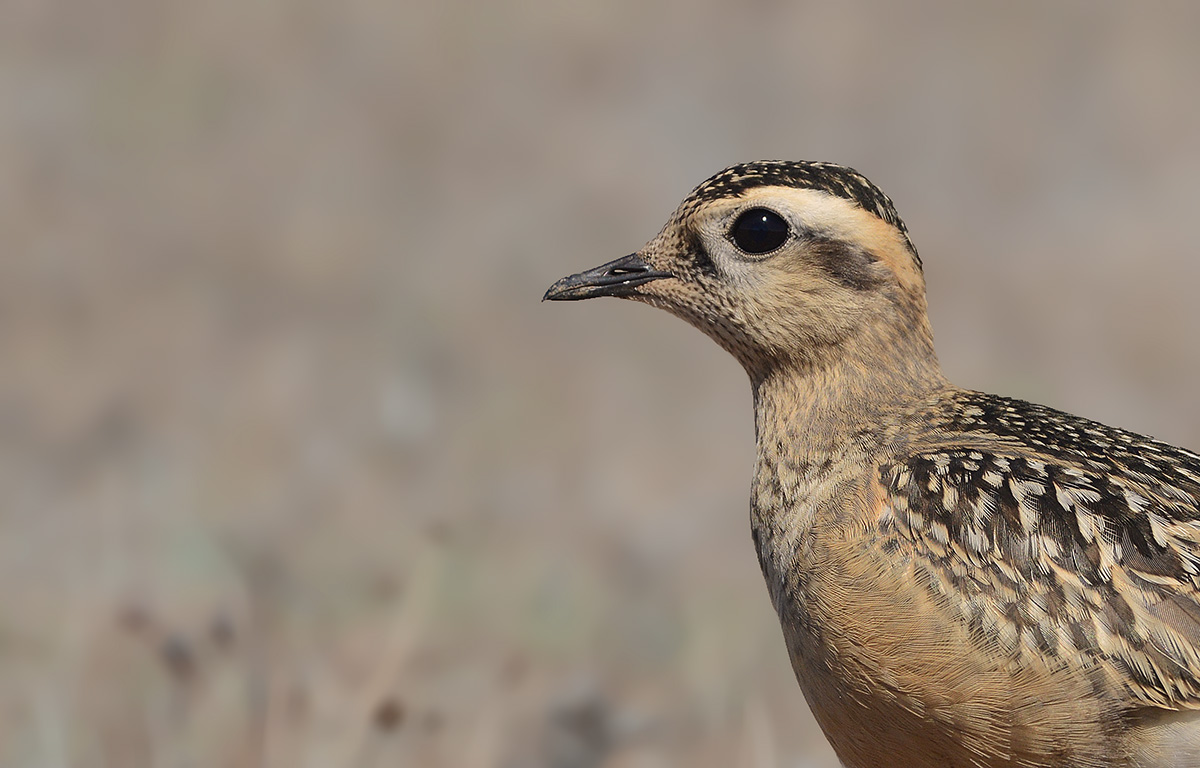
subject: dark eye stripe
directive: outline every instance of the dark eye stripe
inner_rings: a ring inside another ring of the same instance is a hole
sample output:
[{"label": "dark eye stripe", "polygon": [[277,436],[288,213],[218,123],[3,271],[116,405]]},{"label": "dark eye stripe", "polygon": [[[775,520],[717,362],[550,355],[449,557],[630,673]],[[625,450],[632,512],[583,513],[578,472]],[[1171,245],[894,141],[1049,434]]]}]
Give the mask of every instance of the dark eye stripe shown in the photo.
[{"label": "dark eye stripe", "polygon": [[832,239],[815,237],[808,241],[808,250],[823,269],[832,277],[846,287],[862,291],[877,289],[884,281],[876,266],[877,259],[868,251],[846,242]]}]

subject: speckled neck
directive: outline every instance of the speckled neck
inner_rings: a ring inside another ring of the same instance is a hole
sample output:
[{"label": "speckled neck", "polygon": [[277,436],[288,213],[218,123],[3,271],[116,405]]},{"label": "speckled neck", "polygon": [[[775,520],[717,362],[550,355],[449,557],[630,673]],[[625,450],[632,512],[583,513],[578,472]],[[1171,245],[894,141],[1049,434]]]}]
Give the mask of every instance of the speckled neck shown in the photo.
[{"label": "speckled neck", "polygon": [[844,492],[852,472],[860,472],[901,431],[907,414],[912,414],[938,392],[952,388],[941,374],[927,329],[924,333],[875,335],[874,343],[847,345],[841,349],[856,351],[829,358],[816,365],[774,367],[761,377],[753,376],[757,455],[752,501],[752,523],[762,557],[769,539],[781,551],[794,551],[793,538],[809,533],[822,504],[831,504],[835,494]]},{"label": "speckled neck", "polygon": [[949,386],[941,373],[929,343],[927,354],[914,361],[904,349],[890,349],[898,358],[889,360],[888,347],[876,347],[876,354],[869,357],[844,357],[821,366],[777,367],[763,378],[753,378],[757,452],[751,504],[751,529],[768,591],[783,623],[798,627],[809,626],[803,595],[806,573],[821,566],[812,552],[825,527],[848,524],[845,510],[858,509],[853,500],[869,483],[864,473],[903,429],[909,415]]}]

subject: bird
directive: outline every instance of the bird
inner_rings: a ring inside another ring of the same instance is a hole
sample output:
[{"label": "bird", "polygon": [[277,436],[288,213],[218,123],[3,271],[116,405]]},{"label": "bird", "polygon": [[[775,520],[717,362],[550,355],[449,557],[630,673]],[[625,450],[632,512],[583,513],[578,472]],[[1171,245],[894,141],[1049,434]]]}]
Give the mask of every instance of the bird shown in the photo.
[{"label": "bird", "polygon": [[753,392],[756,451],[750,508],[751,535],[796,678],[819,726],[845,768],[1190,768],[1200,767],[1200,454],[1038,404],[956,387],[941,373],[928,317],[923,264],[893,203],[876,185],[850,167],[825,162],[761,161],[731,166],[703,182],[684,199],[656,237],[630,255],[556,281],[543,299],[561,301],[613,296],[663,308],[707,334],[743,365]]}]

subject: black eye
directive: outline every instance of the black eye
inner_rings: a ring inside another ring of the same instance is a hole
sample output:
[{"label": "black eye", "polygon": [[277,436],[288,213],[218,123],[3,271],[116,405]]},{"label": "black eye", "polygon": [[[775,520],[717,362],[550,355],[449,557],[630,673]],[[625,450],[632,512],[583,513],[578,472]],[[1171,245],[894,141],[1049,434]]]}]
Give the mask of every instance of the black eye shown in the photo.
[{"label": "black eye", "polygon": [[777,214],[765,208],[754,208],[741,214],[734,223],[730,234],[737,247],[749,254],[763,254],[776,250],[787,240],[789,230],[787,222]]}]

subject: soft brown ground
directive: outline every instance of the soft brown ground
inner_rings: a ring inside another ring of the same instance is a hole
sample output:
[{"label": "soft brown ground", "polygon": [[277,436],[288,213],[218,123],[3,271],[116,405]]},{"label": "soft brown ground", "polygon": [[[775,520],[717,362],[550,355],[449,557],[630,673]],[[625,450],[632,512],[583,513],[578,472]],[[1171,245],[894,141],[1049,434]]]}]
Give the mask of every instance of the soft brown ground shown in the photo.
[{"label": "soft brown ground", "polygon": [[649,238],[690,186],[731,161],[777,157],[839,160],[859,167],[894,197],[926,260],[935,328],[947,373],[963,384],[1029,397],[1200,448],[1200,304],[1193,299],[1199,274],[1200,6],[1010,3],[748,3],[440,3],[118,0],[108,3],[20,0],[4,5],[0,36],[0,765],[45,767],[410,766],[485,768],[817,767],[834,764],[793,682],[747,536],[746,503],[752,444],[747,385],[735,364],[702,336],[662,313],[609,301],[562,307],[537,302],[553,278],[628,253]]}]

